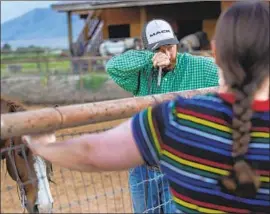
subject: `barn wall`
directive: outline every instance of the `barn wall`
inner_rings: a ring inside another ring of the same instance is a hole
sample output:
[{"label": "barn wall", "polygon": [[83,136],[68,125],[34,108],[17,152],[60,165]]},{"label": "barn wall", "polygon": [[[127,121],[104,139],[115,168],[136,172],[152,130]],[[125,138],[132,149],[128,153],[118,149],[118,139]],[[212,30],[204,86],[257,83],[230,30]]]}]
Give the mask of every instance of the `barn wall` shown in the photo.
[{"label": "barn wall", "polygon": [[215,28],[217,20],[218,19],[205,19],[203,22],[203,31],[207,33],[209,39],[210,41],[213,37],[215,32]]},{"label": "barn wall", "polygon": [[189,3],[182,3],[163,5],[148,6],[147,9],[147,13],[149,14],[149,18],[154,18],[158,17],[167,19],[167,18],[175,20],[195,20],[210,19],[218,17],[220,10],[220,2],[193,2]]},{"label": "barn wall", "polygon": [[135,37],[140,36],[141,29],[140,20],[140,8],[136,7],[132,8],[119,8],[107,9],[102,11],[101,18],[104,22],[103,33],[104,38],[107,39],[108,37],[108,26],[111,25],[130,24],[130,33],[131,37]]},{"label": "barn wall", "polygon": [[177,20],[203,20],[203,29],[209,35],[209,39],[213,34],[215,25],[215,21],[218,16],[220,12],[220,2],[198,2],[196,3],[183,3],[166,5],[146,6],[145,8],[141,7],[126,8],[122,8],[106,9],[102,11],[101,18],[104,22],[103,35],[106,40],[108,37],[108,26],[111,25],[126,24],[130,24],[130,31],[131,37],[140,37],[142,28],[145,22],[150,20],[154,18],[161,18],[166,20],[170,22],[176,32],[178,31]]},{"label": "barn wall", "polygon": [[145,22],[150,20],[154,18],[160,18],[165,19],[170,22],[176,33],[178,29],[177,20],[203,20],[203,31],[205,31],[210,39],[213,37],[217,20],[220,13],[229,7],[229,6],[236,1],[222,1],[220,2],[205,2],[183,3],[164,5],[147,6],[145,7],[121,8],[105,9],[102,11],[101,18],[104,22],[103,35],[106,40],[108,37],[108,25],[130,24],[130,31],[131,37],[140,37],[142,28]]},{"label": "barn wall", "polygon": [[[216,24],[217,22],[217,18],[215,19],[205,19],[203,22],[203,29],[207,34],[209,39],[212,39],[214,35],[215,31]],[[221,12],[225,10],[229,7],[234,3],[236,2],[234,1],[222,1],[220,5]]]}]

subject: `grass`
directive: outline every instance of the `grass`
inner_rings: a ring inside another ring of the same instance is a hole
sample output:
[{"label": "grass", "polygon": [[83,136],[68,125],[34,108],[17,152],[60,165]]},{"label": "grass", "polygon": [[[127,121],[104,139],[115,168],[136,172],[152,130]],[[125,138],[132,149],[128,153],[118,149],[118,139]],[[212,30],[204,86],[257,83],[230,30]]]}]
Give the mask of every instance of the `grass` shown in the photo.
[{"label": "grass", "polygon": [[[59,54],[49,53],[38,53],[34,51],[30,52],[24,52],[18,53],[20,52],[2,53],[1,56],[1,61],[8,60],[10,64],[17,64],[21,66],[23,74],[29,72],[29,70],[31,74],[34,70],[38,73],[42,72],[46,72],[48,65],[48,69],[51,70],[65,71],[70,71],[70,62],[69,60],[65,61],[56,61],[60,58]],[[44,61],[44,59],[45,59],[56,60],[48,63],[44,62],[39,63],[37,62],[26,62],[30,60],[28,59],[39,61],[39,59]],[[6,70],[8,66],[7,64],[2,64],[1,62],[1,70],[2,72],[5,68]],[[20,63],[17,62],[20,61]]]},{"label": "grass", "polygon": [[[55,61],[56,62],[49,62],[48,65],[50,69],[68,69],[70,66],[70,61],[63,61],[59,62]],[[23,70],[26,69],[37,69],[38,67],[38,63],[20,63],[20,66],[21,64]],[[45,68],[46,67],[46,63],[39,63],[41,67],[41,68]],[[7,67],[7,65],[5,64],[1,64],[1,69],[6,69]]]},{"label": "grass", "polygon": [[[12,60],[8,63],[15,65],[19,65],[21,66],[21,70],[16,73],[17,72],[11,72],[9,73],[7,64],[2,64],[1,62],[1,77],[5,77],[12,76],[19,74],[29,74],[48,75],[56,73],[56,72],[60,74],[71,73],[72,71],[72,64],[69,60],[63,61],[59,61],[57,60],[61,58],[58,53],[58,55],[50,53],[49,54],[41,53],[39,54],[40,58],[54,60],[47,63],[45,62],[29,62],[29,59],[37,60],[38,61],[37,54],[38,53],[33,52],[30,52],[26,53],[11,53],[1,54],[1,60]],[[89,80],[84,80],[86,85]]]},{"label": "grass", "polygon": [[26,53],[2,53],[1,56],[1,60],[16,60],[21,59],[19,60],[26,59],[41,57],[44,58],[44,57],[57,58],[58,55],[49,53],[50,54],[45,53],[41,53],[37,54],[36,52],[27,52],[29,53],[24,52]]},{"label": "grass", "polygon": [[[50,74],[51,73],[56,71],[62,73],[66,73],[71,71],[71,68],[70,61],[62,61],[60,62],[51,62],[46,65],[46,63],[39,63],[39,68],[37,63],[26,63],[20,64],[22,69],[21,68],[21,72],[18,73],[29,74],[34,74],[47,73],[47,68]],[[1,76],[6,75],[8,75],[7,65],[5,65],[1,64]],[[47,65],[48,67],[48,68],[46,67]]]}]

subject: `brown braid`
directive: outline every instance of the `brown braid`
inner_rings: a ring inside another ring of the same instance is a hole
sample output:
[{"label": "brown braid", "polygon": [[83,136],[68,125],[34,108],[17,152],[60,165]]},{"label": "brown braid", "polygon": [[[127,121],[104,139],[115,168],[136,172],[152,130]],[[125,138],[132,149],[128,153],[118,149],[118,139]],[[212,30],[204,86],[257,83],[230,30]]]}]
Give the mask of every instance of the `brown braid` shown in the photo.
[{"label": "brown braid", "polygon": [[251,122],[252,114],[253,112],[251,108],[253,97],[253,88],[255,88],[248,84],[245,88],[247,90],[235,88],[233,89],[236,99],[233,105],[233,111],[234,117],[232,121],[233,154],[234,160],[233,172],[229,176],[222,179],[223,185],[229,190],[234,192],[238,195],[244,197],[255,195],[260,185],[260,181],[259,176],[257,176],[248,163],[245,161],[244,156],[247,153],[250,140],[250,130],[252,126]]},{"label": "brown braid", "polygon": [[235,97],[235,102],[232,107],[234,116],[232,122],[232,127],[233,151],[232,155],[234,159],[233,171],[231,173],[228,177],[224,177],[222,180],[223,185],[229,190],[234,192],[238,195],[244,197],[254,196],[259,188],[261,183],[259,177],[251,167],[245,160],[244,155],[247,153],[250,140],[251,140],[250,132],[252,125],[251,120],[253,112],[251,107],[254,97],[254,93],[257,89],[257,85],[261,85],[267,75],[268,71],[265,71],[253,78],[252,83],[245,84],[241,87],[237,86],[232,87]]},{"label": "brown braid", "polygon": [[233,169],[228,177],[223,177],[221,181],[222,185],[228,190],[242,197],[253,197],[260,186],[260,179],[251,166],[245,159],[251,139],[250,133],[252,126],[251,120],[253,115],[252,104],[255,93],[269,75],[269,6],[261,1],[253,2],[246,1],[233,4],[227,11],[222,14],[217,24],[215,39],[216,41],[216,56],[217,62],[223,71],[225,83],[230,87],[235,96],[235,102],[232,106],[233,116],[231,127],[233,144],[232,149],[233,165]]}]

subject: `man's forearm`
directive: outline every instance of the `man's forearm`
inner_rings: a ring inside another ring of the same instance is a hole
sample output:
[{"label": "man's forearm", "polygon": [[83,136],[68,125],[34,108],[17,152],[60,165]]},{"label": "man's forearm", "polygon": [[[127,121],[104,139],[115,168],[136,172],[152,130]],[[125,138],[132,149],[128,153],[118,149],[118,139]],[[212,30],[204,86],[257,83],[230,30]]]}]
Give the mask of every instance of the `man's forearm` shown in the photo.
[{"label": "man's forearm", "polygon": [[125,90],[134,94],[137,90],[138,82],[138,76],[141,71],[145,71],[149,69],[148,68],[152,63],[151,59],[153,54],[151,53],[152,52],[131,50],[124,53],[113,58],[107,63],[106,68],[107,73],[109,74],[116,84],[117,84]]},{"label": "man's forearm", "polygon": [[110,59],[106,65],[106,71],[111,75],[116,75],[123,76],[123,77],[131,75],[135,72],[138,72],[144,70],[147,65],[152,64],[152,58],[154,54],[152,52],[148,51],[143,51],[131,50],[119,55],[114,57]]}]

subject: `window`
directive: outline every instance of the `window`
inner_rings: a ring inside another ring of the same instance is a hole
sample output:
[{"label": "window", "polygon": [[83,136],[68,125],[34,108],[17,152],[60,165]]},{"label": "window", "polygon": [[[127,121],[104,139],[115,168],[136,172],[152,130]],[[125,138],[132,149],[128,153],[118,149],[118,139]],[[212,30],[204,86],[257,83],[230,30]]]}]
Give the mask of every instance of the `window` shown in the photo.
[{"label": "window", "polygon": [[109,38],[112,39],[122,38],[126,38],[130,37],[130,25],[128,24],[125,24],[121,25],[112,25],[108,26]]},{"label": "window", "polygon": [[202,31],[202,20],[187,20],[183,21],[178,21],[177,26],[178,24],[178,29],[177,36],[180,41],[183,37],[184,37],[190,34],[192,34],[198,31]]}]

